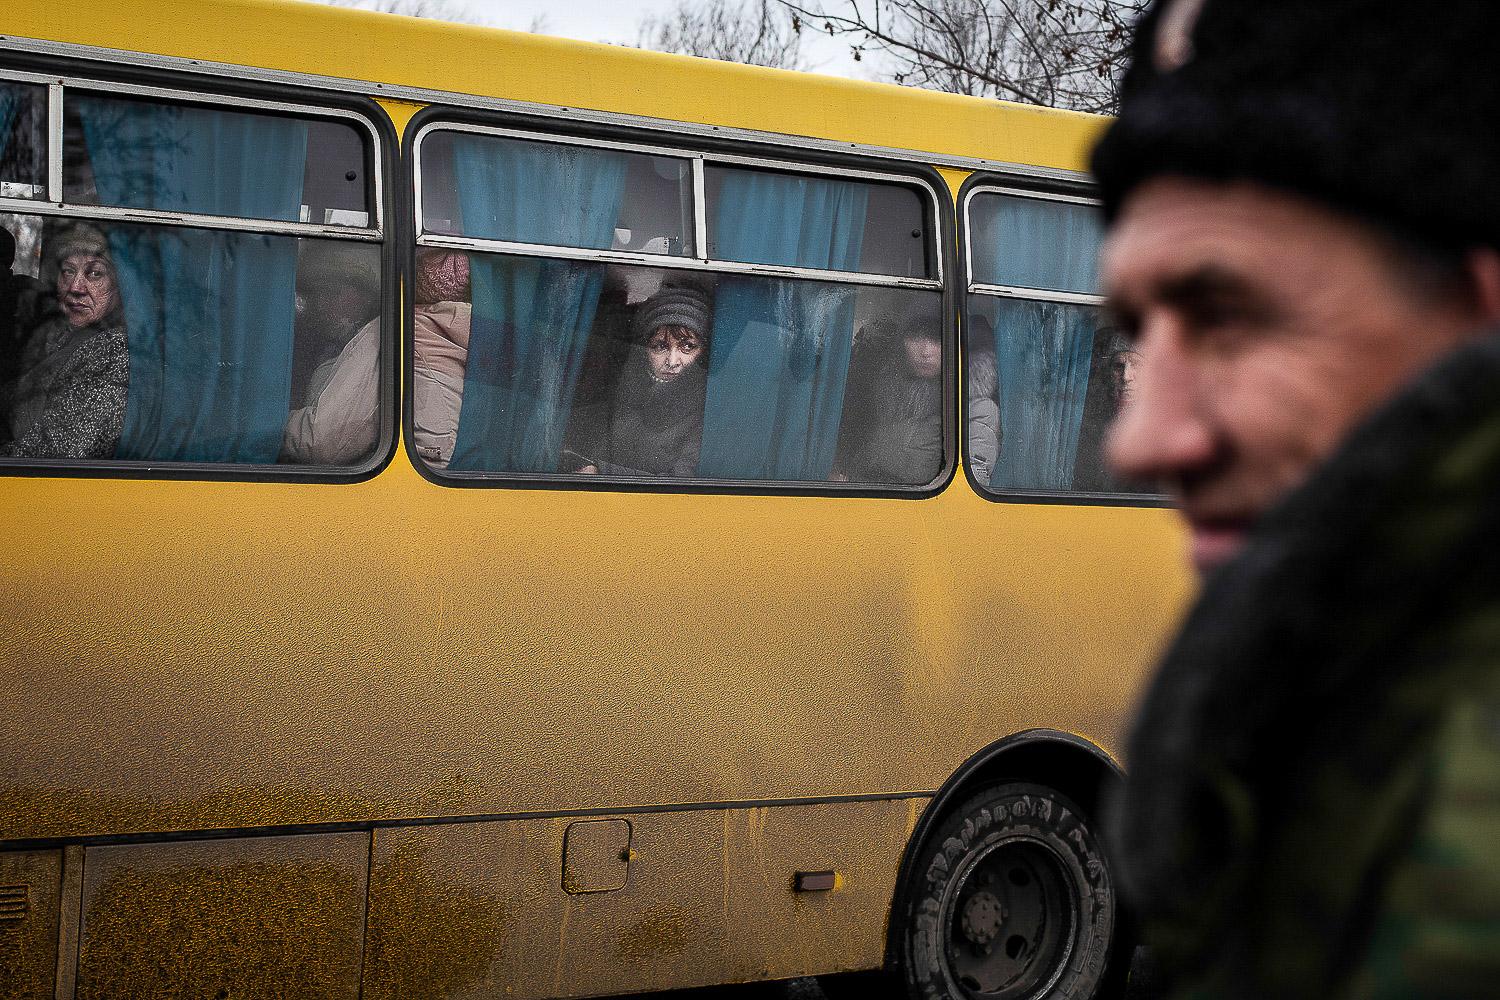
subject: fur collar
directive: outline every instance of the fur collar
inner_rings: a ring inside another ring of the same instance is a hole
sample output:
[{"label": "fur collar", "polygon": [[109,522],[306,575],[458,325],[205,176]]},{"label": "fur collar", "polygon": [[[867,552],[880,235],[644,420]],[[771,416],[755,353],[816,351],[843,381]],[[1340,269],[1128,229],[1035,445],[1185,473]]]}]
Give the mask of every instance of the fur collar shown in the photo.
[{"label": "fur collar", "polygon": [[1168,963],[1221,962],[1239,934],[1247,955],[1269,947],[1251,926],[1256,898],[1281,898],[1281,907],[1300,907],[1309,921],[1327,904],[1308,954],[1355,950],[1365,931],[1355,899],[1379,890],[1389,857],[1404,846],[1399,810],[1418,808],[1419,781],[1399,803],[1392,792],[1428,745],[1442,709],[1475,660],[1453,653],[1461,627],[1481,609],[1500,608],[1500,336],[1467,345],[1429,370],[1353,432],[1336,454],[1264,519],[1241,555],[1210,578],[1146,695],[1129,744],[1131,776],[1113,826],[1127,890],[1149,926],[1182,948]]}]

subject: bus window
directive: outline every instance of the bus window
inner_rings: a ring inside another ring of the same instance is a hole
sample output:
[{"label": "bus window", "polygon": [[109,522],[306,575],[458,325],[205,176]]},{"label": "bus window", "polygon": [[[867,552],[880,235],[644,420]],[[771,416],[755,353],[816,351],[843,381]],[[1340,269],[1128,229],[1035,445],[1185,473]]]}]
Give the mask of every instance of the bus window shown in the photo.
[{"label": "bus window", "polygon": [[[377,246],[258,233],[114,223],[83,219],[0,216],[0,226],[32,243],[25,269],[10,281],[24,286],[16,300],[4,365],[13,372],[0,454],[8,458],[271,464],[280,460],[349,466],[369,458],[378,437],[379,251]],[[337,373],[338,406],[326,396]],[[309,407],[324,408],[316,423]]]},{"label": "bus window", "polygon": [[[930,213],[919,190],[898,184],[875,184],[825,176],[710,166],[706,170],[710,256],[719,260],[920,278],[933,276]],[[802,238],[805,217],[825,220],[835,238],[809,242]]]},{"label": "bus window", "polygon": [[1092,295],[1097,291],[1097,256],[1104,226],[1097,209],[1085,204],[980,192],[970,200],[970,215],[972,258],[971,281],[977,284]]},{"label": "bus window", "polygon": [[[443,130],[425,137],[422,144],[422,231],[514,243],[681,256],[693,255],[693,210],[691,168],[687,159],[532,141],[501,136]],[[471,197],[462,205],[458,191],[489,191],[490,198]],[[536,200],[540,190],[555,199],[544,204]],[[577,212],[555,210],[560,205],[577,206]],[[507,203],[504,193],[510,191],[519,203]]]},{"label": "bus window", "polygon": [[360,228],[371,226],[370,189],[366,142],[354,127],[344,123],[69,90],[65,99],[64,194],[69,203]]},{"label": "bus window", "polygon": [[[375,162],[368,134],[331,118],[241,112],[167,101],[109,97],[65,84],[61,170],[65,200],[58,215],[0,215],[0,225],[19,252],[8,286],[18,293],[0,304],[0,450],[0,460],[361,467],[372,463],[382,427],[381,408],[386,335],[380,327],[381,256],[378,230],[370,229],[373,187],[367,165]],[[191,224],[197,215],[212,217],[212,226]],[[163,212],[161,225],[138,217]]]},{"label": "bus window", "polygon": [[[455,473],[557,473],[629,478],[845,482],[921,486],[934,480],[943,466],[940,293],[749,276],[687,273],[645,267],[475,254],[464,257],[472,279],[472,313],[417,298],[414,416],[418,457]],[[467,378],[460,378],[462,406],[427,380],[444,381],[426,370],[450,343],[467,343]],[[447,424],[455,438],[451,451],[424,453],[421,433]],[[458,335],[444,329],[450,315],[462,317]]]},{"label": "bus window", "polygon": [[971,472],[982,487],[1017,493],[1140,494],[1140,487],[1115,480],[1105,465],[1103,452],[1106,429],[1131,396],[1134,356],[1127,343],[1104,324],[1097,294],[1097,255],[1103,227],[1096,208],[1081,200],[981,191],[969,199],[970,279],[966,331],[968,409],[966,434]]},{"label": "bus window", "polygon": [[0,198],[46,199],[46,88],[37,85],[0,81]]},{"label": "bus window", "polygon": [[[925,276],[929,251],[917,193],[908,187],[778,171],[708,166],[707,210],[693,194],[693,153],[671,156],[447,131],[434,125],[417,146],[423,193],[414,356],[414,449],[419,460],[456,477],[560,475],[606,479],[926,486],[945,468],[942,412],[945,365],[939,283]],[[609,230],[633,219],[632,239],[698,217],[713,221],[708,258],[669,266],[649,267],[609,243]],[[443,334],[421,292],[423,261],[444,249],[463,258],[468,312],[454,314],[461,336]],[[458,378],[429,386],[428,353],[460,340],[467,345]],[[896,246],[919,276],[871,277],[862,265],[896,258]],[[437,230],[457,219],[461,242]],[[785,266],[808,272],[791,278]]]}]

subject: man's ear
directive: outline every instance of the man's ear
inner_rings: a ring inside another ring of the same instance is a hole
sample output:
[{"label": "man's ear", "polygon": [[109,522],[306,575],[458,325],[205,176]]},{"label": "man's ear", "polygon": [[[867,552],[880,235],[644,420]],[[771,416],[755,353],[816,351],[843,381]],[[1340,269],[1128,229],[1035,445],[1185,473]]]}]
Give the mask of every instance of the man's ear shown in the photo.
[{"label": "man's ear", "polygon": [[1473,302],[1481,320],[1489,327],[1500,323],[1500,251],[1493,248],[1480,248],[1469,251],[1464,265],[1474,294]]}]

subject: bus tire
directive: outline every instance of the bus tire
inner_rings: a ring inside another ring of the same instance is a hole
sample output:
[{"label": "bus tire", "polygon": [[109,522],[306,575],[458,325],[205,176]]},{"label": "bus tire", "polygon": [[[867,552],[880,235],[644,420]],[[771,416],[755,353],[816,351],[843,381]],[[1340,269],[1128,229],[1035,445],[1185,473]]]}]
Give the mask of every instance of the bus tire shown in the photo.
[{"label": "bus tire", "polygon": [[1014,782],[993,786],[974,795],[942,818],[919,852],[905,888],[899,962],[910,996],[926,1000],[1084,1000],[1099,996],[1109,974],[1119,921],[1113,875],[1091,818],[1060,792],[1040,784]]}]

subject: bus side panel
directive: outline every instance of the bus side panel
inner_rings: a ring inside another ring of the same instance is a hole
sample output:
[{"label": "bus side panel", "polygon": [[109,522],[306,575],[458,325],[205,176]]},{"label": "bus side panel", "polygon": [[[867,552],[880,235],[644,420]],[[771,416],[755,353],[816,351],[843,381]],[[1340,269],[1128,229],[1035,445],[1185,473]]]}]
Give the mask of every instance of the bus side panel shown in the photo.
[{"label": "bus side panel", "polygon": [[1164,566],[1181,544],[1170,511],[987,504],[958,483],[933,501],[448,489],[426,482],[400,460],[378,479],[357,486],[12,479],[0,480],[0,565],[14,638],[0,647],[0,696],[32,724],[28,740],[0,747],[0,840],[623,808],[933,791],[974,751],[1001,736],[1037,726],[1071,730],[1113,750],[1131,697],[1181,592]]},{"label": "bus side panel", "polygon": [[[598,818],[524,820],[376,829],[371,884],[369,947],[363,995],[370,1000],[418,995],[535,997],[580,996],[788,977],[878,966],[883,957],[884,927],[902,849],[922,800],[648,813]],[[612,821],[630,827],[626,883],[616,891],[567,892],[562,878],[570,826]],[[826,891],[796,891],[796,872],[837,872],[836,886]]]},{"label": "bus side panel", "polygon": [[358,997],[370,833],[242,838],[88,848],[84,861],[83,913],[76,997],[80,1000],[146,996],[161,998],[272,996]]},{"label": "bus side panel", "polygon": [[62,887],[62,850],[0,853],[0,1000],[18,1000],[53,996],[57,964],[57,950]]}]

